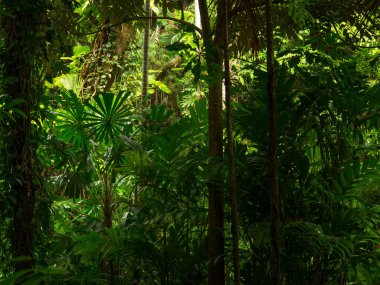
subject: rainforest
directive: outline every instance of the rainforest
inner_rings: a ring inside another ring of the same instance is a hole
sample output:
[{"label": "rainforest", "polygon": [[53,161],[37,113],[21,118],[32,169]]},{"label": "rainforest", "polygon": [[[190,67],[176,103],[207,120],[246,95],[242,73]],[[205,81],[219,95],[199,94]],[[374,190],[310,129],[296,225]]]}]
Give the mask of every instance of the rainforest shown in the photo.
[{"label": "rainforest", "polygon": [[0,285],[74,284],[137,285],[380,285],[380,1],[373,0],[0,0]]}]

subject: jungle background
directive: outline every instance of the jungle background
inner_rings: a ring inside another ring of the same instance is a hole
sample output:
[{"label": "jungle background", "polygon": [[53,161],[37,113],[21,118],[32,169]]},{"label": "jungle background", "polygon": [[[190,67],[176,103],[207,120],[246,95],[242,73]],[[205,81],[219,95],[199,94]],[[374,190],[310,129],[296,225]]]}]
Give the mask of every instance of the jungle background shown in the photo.
[{"label": "jungle background", "polygon": [[379,162],[380,66],[380,2],[375,0],[145,0],[0,0],[0,186],[0,284],[152,284],[267,285],[380,284],[380,166]]}]

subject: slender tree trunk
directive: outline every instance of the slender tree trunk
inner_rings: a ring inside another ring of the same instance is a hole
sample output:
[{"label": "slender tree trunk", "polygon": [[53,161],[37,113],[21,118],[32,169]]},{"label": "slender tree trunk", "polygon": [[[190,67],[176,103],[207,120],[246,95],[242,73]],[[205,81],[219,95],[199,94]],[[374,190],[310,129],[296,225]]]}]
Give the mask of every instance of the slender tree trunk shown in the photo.
[{"label": "slender tree trunk", "polygon": [[[199,7],[199,2],[198,0],[194,0],[195,11],[194,12],[194,23],[201,31],[202,29],[201,17]],[[196,84],[197,91],[198,93],[201,92],[202,88],[201,83],[200,81],[197,81]],[[200,51],[199,49],[199,58],[200,56]]]},{"label": "slender tree trunk", "polygon": [[206,60],[209,80],[209,96],[208,100],[209,114],[209,155],[212,159],[210,167],[210,182],[208,186],[209,190],[208,213],[208,285],[221,285],[225,283],[225,278],[224,269],[225,265],[224,256],[224,197],[222,181],[218,169],[220,166],[223,155],[223,135],[222,112],[222,78],[221,69],[222,71],[223,58],[222,54],[223,46],[224,25],[223,20],[223,8],[221,0],[218,1],[217,16],[217,22],[214,40],[212,38],[207,2],[206,0],[199,0],[199,8],[206,51]]},{"label": "slender tree trunk", "polygon": [[33,122],[37,117],[38,104],[42,88],[42,80],[38,76],[37,68],[41,68],[40,53],[44,45],[44,32],[43,28],[46,17],[46,4],[44,0],[36,0],[32,2],[19,0],[3,0],[3,4],[8,14],[2,16],[2,25],[4,33],[4,45],[5,51],[3,61],[5,83],[3,87],[4,92],[12,99],[20,99],[25,100],[18,107],[24,112],[25,116],[14,113],[13,119],[6,120],[3,131],[3,158],[5,166],[3,172],[6,187],[10,188],[13,204],[13,223],[11,231],[11,247],[13,259],[21,256],[30,258],[27,261],[14,263],[15,271],[34,267],[34,255],[33,251],[35,232],[34,216],[35,208],[36,192],[40,190],[42,183],[39,176],[39,166],[36,153],[37,145],[37,138],[33,136],[37,131]]},{"label": "slender tree trunk", "polygon": [[[148,79],[149,57],[150,34],[150,19],[146,19],[145,23],[144,34],[143,55],[142,79],[142,100],[144,100],[148,95],[148,86],[149,84]],[[146,16],[150,17],[151,15],[150,4],[150,0],[145,0],[145,6]]]},{"label": "slender tree trunk", "polygon": [[267,45],[267,86],[268,108],[268,119],[269,141],[268,160],[269,158],[269,186],[270,192],[271,240],[271,275],[272,285],[278,285],[281,283],[280,252],[281,243],[280,239],[282,203],[280,197],[278,181],[278,169],[277,146],[277,123],[275,87],[274,53],[273,40],[272,4],[272,0],[266,0],[266,23]]},{"label": "slender tree trunk", "polygon": [[201,19],[199,7],[199,1],[197,0],[194,1],[195,10],[194,12],[195,24],[198,28],[202,28],[201,21]]},{"label": "slender tree trunk", "polygon": [[227,120],[227,136],[228,146],[229,168],[229,186],[231,205],[231,221],[232,243],[233,248],[232,249],[234,273],[234,284],[239,285],[240,283],[239,247],[238,222],[237,199],[237,187],[235,169],[234,140],[233,139],[232,113],[231,100],[231,89],[230,66],[229,56],[228,39],[229,22],[228,17],[228,6],[227,0],[223,0],[224,14],[225,18],[224,39],[224,56],[225,78],[225,100]]},{"label": "slender tree trunk", "polygon": [[105,228],[112,228],[112,218],[113,214],[112,197],[113,199],[112,190],[112,183],[111,178],[107,171],[106,171],[103,176],[104,191],[103,206],[103,210],[104,218],[103,222]]},{"label": "slender tree trunk", "polygon": [[[112,187],[113,189],[112,180],[112,170],[109,172],[105,171],[102,177],[103,181],[104,188],[103,207],[103,224],[106,229],[112,229],[113,209],[113,196]],[[109,284],[115,284],[118,269],[114,265],[114,259],[109,260],[101,259],[100,262],[100,270],[104,273],[109,273]],[[108,272],[107,267],[109,268],[109,272]]]}]

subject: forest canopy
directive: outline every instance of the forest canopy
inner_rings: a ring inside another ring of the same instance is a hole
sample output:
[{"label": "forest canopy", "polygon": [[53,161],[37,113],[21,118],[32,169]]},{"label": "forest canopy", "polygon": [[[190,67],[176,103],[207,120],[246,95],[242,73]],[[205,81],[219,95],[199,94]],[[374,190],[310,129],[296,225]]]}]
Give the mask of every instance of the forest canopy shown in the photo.
[{"label": "forest canopy", "polygon": [[286,285],[380,284],[380,2],[376,0],[98,0],[0,0],[0,284],[85,284]]}]

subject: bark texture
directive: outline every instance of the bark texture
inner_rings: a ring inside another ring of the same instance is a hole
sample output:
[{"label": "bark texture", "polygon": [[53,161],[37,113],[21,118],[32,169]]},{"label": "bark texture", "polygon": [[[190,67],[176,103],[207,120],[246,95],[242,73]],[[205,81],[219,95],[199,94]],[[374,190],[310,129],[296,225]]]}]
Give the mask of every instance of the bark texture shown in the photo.
[{"label": "bark texture", "polygon": [[209,79],[208,101],[209,113],[209,155],[211,159],[209,183],[208,220],[208,284],[213,285],[221,285],[225,283],[225,276],[224,269],[225,265],[224,256],[224,197],[222,181],[219,172],[220,163],[223,157],[223,135],[222,112],[222,84],[223,48],[224,10],[221,0],[217,1],[217,21],[214,39],[212,37],[207,0],[199,0],[199,8],[206,52],[206,60]]},{"label": "bark texture", "polygon": [[[107,18],[101,30],[97,35],[92,44],[92,48],[90,52],[87,56],[86,60],[80,73],[81,80],[83,81],[82,88],[82,95],[83,99],[91,98],[101,92],[109,92],[122,73],[122,70],[119,66],[124,64],[128,57],[124,54],[133,36],[133,28],[130,24],[126,23],[114,28],[109,27],[110,22]],[[105,78],[101,78],[101,74],[109,74]]]},{"label": "bark texture", "polygon": [[103,213],[104,217],[103,222],[105,228],[112,228],[113,207],[113,202],[112,179],[110,176],[106,171],[103,175],[102,179],[103,179],[104,190],[103,205]]},{"label": "bark texture", "polygon": [[32,122],[37,119],[38,104],[41,92],[42,82],[38,70],[41,66],[42,51],[45,43],[45,36],[44,27],[46,19],[46,4],[44,0],[27,1],[17,0],[2,1],[8,14],[2,16],[2,25],[4,33],[4,45],[5,51],[3,60],[5,84],[3,88],[10,100],[19,99],[24,101],[16,107],[22,110],[24,116],[14,113],[12,118],[6,118],[2,129],[3,139],[3,153],[4,167],[3,171],[5,186],[13,197],[13,218],[11,232],[11,247],[13,259],[21,256],[29,258],[22,262],[16,262],[14,266],[16,271],[34,267],[34,255],[33,250],[36,227],[35,222],[35,208],[36,194],[41,188],[42,183],[39,176],[39,166],[36,153],[37,145],[36,127]]}]

